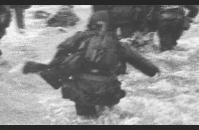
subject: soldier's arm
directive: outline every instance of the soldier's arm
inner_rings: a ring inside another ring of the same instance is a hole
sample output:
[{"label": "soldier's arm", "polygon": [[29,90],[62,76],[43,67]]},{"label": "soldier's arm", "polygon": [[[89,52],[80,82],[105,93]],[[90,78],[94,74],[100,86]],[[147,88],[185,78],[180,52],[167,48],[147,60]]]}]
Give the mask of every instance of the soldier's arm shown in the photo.
[{"label": "soldier's arm", "polygon": [[139,53],[139,52],[128,45],[124,45],[123,47],[123,51],[124,57],[123,57],[126,61],[137,69],[144,73],[145,74],[149,76],[152,76],[150,77],[157,75],[155,74],[160,72],[160,71],[158,67],[156,66],[150,61],[144,57],[140,54]]}]

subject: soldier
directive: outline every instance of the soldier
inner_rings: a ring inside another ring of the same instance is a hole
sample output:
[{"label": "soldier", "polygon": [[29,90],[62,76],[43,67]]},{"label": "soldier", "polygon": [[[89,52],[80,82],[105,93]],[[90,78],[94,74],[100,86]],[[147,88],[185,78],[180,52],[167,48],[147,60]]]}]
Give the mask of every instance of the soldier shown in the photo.
[{"label": "soldier", "polygon": [[20,29],[24,29],[25,28],[24,15],[24,10],[30,8],[31,5],[10,5],[12,9],[13,7],[14,11],[15,9],[16,19],[17,26],[20,30],[20,33],[24,32]]},{"label": "soldier", "polygon": [[4,36],[6,29],[9,25],[11,20],[11,15],[10,11],[9,6],[5,5],[0,5],[0,38],[2,38]]},{"label": "soldier", "polygon": [[[184,30],[188,30],[190,26],[190,23],[194,17],[198,14],[198,10],[197,6],[193,5],[165,5],[167,6],[159,5],[108,5],[103,8],[98,5],[94,5],[94,9],[95,8],[99,11],[105,10],[109,12],[110,18],[109,20],[111,24],[115,28],[121,27],[122,36],[125,37],[131,36],[133,32],[137,31],[146,32],[152,32],[157,31],[160,39],[160,50],[163,51],[170,50],[177,45],[177,41],[180,37],[182,34]],[[91,23],[95,23],[92,21],[99,20],[98,15],[95,15],[94,18],[91,18]],[[186,15],[184,10],[185,8],[189,10],[189,13]]]},{"label": "soldier", "polygon": [[111,5],[93,5],[93,11],[95,12],[103,10],[107,10],[111,8]]},{"label": "soldier", "polygon": [[[8,5],[0,5],[0,39],[4,36],[6,32],[6,28],[9,26],[11,19],[11,14],[10,9]],[[1,49],[0,51],[0,55],[2,55]]]},{"label": "soldier", "polygon": [[121,98],[125,96],[125,92],[120,87],[121,83],[118,81],[117,77],[120,73],[119,71],[121,63],[129,63],[141,71],[145,74],[149,76],[153,76],[160,71],[156,66],[146,59],[139,54],[138,52],[126,45],[121,45],[118,40],[116,33],[109,28],[107,23],[103,21],[98,21],[97,25],[95,29],[76,33],[76,34],[68,39],[64,42],[59,45],[59,49],[53,60],[47,65],[42,64],[34,62],[28,62],[24,67],[23,73],[38,73],[45,80],[50,84],[56,89],[61,88],[63,97],[71,100],[75,102],[75,107],[78,115],[89,117],[97,117],[98,115],[97,107],[101,108],[106,106],[111,107],[118,103]]}]

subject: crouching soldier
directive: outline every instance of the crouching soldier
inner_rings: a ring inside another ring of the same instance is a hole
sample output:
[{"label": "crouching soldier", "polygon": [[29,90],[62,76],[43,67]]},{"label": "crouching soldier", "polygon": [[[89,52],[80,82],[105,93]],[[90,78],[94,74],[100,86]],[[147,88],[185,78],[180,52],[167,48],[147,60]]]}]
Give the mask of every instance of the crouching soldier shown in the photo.
[{"label": "crouching soldier", "polygon": [[115,31],[109,30],[106,23],[102,21],[98,21],[98,27],[96,30],[80,32],[77,33],[73,36],[68,39],[59,46],[59,49],[52,62],[47,65],[42,64],[34,62],[28,62],[24,67],[23,71],[25,74],[30,73],[38,73],[45,80],[55,88],[57,89],[61,87],[61,91],[64,98],[69,99],[75,102],[75,107],[78,115],[89,117],[95,117],[99,116],[97,108],[102,108],[106,106],[111,107],[119,103],[120,99],[125,96],[125,91],[120,88],[121,84],[116,77],[120,74],[118,71],[123,63],[129,63],[149,76],[153,76],[160,71],[156,66],[136,52],[136,51],[129,48],[129,46],[122,46],[119,42]]}]

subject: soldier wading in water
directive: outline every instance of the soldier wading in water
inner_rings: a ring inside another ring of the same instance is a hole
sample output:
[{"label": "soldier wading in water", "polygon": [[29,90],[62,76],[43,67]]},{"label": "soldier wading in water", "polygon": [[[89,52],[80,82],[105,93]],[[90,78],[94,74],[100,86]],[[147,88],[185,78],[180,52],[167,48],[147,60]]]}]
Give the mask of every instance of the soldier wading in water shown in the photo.
[{"label": "soldier wading in water", "polygon": [[[10,9],[8,5],[0,5],[0,41],[2,38],[6,33],[7,26],[8,27],[9,27],[11,19],[11,14]],[[2,55],[2,51],[0,49],[0,55]]]},{"label": "soldier wading in water", "polygon": [[[119,103],[120,99],[125,96],[125,91],[120,88],[121,84],[116,77],[121,73],[122,64],[127,62],[145,74],[152,77],[158,73],[159,69],[153,64],[127,45],[121,45],[119,41],[115,32],[110,29],[108,24],[102,20],[97,22],[95,29],[77,32],[76,34],[69,38],[58,46],[58,50],[55,56],[52,61],[48,65],[34,62],[27,62],[24,67],[23,74],[34,73],[39,74],[42,78],[54,88],[57,89],[61,88],[63,98],[69,99],[75,102],[75,106],[77,115],[88,117],[99,117],[99,112],[97,108],[102,108],[106,106],[111,107]],[[122,71],[126,71],[125,69]]]},{"label": "soldier wading in water", "polygon": [[14,9],[14,12],[16,16],[16,20],[17,28],[18,28],[20,33],[23,33],[25,31],[22,29],[25,29],[25,23],[24,14],[25,10],[31,7],[31,5],[10,5],[10,8]]},{"label": "soldier wading in water", "polygon": [[150,32],[157,32],[158,36],[160,40],[160,50],[162,51],[173,50],[178,43],[177,42],[180,38],[182,36],[183,32],[189,29],[193,20],[197,15],[199,11],[198,6],[196,5],[93,5],[93,11],[95,12],[91,20],[90,19],[91,26],[93,22],[97,21],[102,18],[101,15],[104,11],[108,11],[109,19],[107,19],[111,24],[112,27],[116,28],[120,28],[121,32],[121,37],[124,38],[131,37],[133,33],[138,32],[136,31],[141,32],[142,36],[143,35]]}]

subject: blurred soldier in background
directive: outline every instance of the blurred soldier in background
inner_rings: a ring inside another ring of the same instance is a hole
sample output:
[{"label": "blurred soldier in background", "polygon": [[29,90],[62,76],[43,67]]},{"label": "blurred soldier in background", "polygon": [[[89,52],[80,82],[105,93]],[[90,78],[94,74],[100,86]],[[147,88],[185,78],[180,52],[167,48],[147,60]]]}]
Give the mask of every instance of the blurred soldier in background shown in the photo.
[{"label": "blurred soldier in background", "polygon": [[108,23],[106,23],[106,19],[107,14],[103,13],[100,15],[106,15],[101,17],[105,18],[100,20],[97,24],[90,29],[83,31],[78,32],[74,35],[59,45],[58,51],[52,61],[47,65],[39,63],[33,62],[28,62],[24,67],[23,72],[24,74],[33,73],[37,73],[48,83],[55,89],[61,88],[62,92],[63,98],[69,99],[75,102],[75,107],[78,115],[89,117],[94,117],[99,116],[98,108],[102,108],[106,106],[111,107],[119,103],[120,99],[125,96],[125,91],[121,89],[121,84],[116,77],[120,74],[121,64],[129,63],[137,69],[149,76],[155,76],[159,71],[158,67],[142,56],[134,49],[127,45],[121,45],[119,41],[115,32],[110,28]]},{"label": "blurred soldier in background", "polygon": [[[153,32],[157,31],[160,39],[160,50],[163,51],[170,50],[177,45],[177,41],[180,37],[182,34],[184,30],[188,30],[192,21],[193,17],[194,19],[198,13],[198,7],[195,5],[105,5],[107,6],[101,5],[93,5],[93,10],[98,12],[101,11],[108,11],[110,16],[108,20],[110,20],[107,22],[111,23],[112,28],[118,29],[118,26],[121,30],[122,38],[129,37],[136,31],[147,32]],[[89,26],[101,19],[101,16],[99,12],[98,14],[96,14],[92,17],[91,18]],[[185,13],[185,10],[187,10],[188,14]]]},{"label": "blurred soldier in background", "polygon": [[16,23],[20,33],[23,33],[23,31],[22,31],[25,27],[24,14],[24,10],[29,8],[32,6],[30,5],[10,5],[11,8],[14,9],[16,16]]},{"label": "blurred soldier in background", "polygon": [[11,20],[11,16],[10,9],[8,5],[0,5],[0,38],[2,38],[5,34],[6,29],[9,25]]},{"label": "blurred soldier in background", "polygon": [[[10,9],[8,5],[0,5],[0,39],[4,36],[6,32],[6,28],[9,26],[11,19],[11,14]],[[0,49],[0,51],[0,56],[2,53]]]}]

